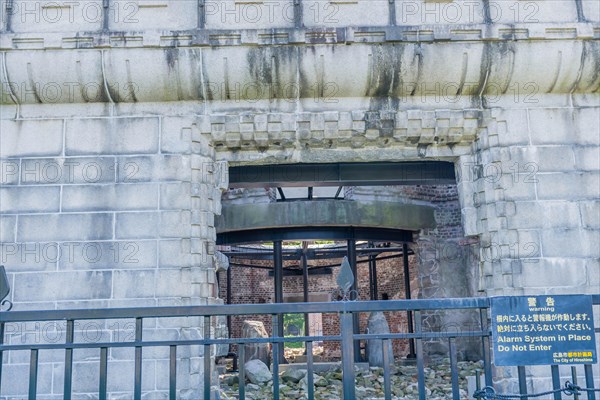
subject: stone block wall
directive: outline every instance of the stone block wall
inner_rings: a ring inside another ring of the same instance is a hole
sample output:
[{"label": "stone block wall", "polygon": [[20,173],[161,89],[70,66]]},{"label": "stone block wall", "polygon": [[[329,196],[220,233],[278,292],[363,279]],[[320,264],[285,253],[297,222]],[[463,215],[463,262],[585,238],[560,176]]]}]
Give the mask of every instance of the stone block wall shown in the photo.
[{"label": "stone block wall", "polygon": [[[241,2],[237,1],[121,0],[49,1],[9,0],[0,6],[0,131],[0,263],[7,265],[16,310],[54,308],[217,303],[214,264],[214,215],[220,212],[220,191],[226,188],[226,175],[213,159],[238,165],[302,162],[350,162],[444,160],[456,163],[463,233],[455,231],[456,213],[440,208],[437,216],[453,221],[450,228],[419,236],[417,254],[422,260],[422,284],[438,288],[422,296],[469,295],[478,291],[486,295],[597,293],[600,282],[599,130],[600,10],[595,0],[534,1],[404,1],[394,0]],[[41,366],[40,392],[56,398],[60,369],[51,357]],[[444,258],[452,258],[466,280],[460,285],[444,276]],[[2,378],[26,375],[26,364],[12,354]],[[179,321],[177,334],[198,335],[199,322]],[[190,358],[188,375],[194,382],[181,385],[199,387],[197,360]],[[547,388],[548,374],[532,369],[540,389]],[[498,383],[508,382],[509,372],[496,368]],[[24,389],[25,379],[10,379],[14,387]],[[149,374],[148,385],[162,388]]]},{"label": "stone block wall", "polygon": [[494,110],[490,123],[473,146],[473,155],[460,157],[456,167],[464,172],[458,176],[466,235],[478,235],[481,241],[480,288],[490,294],[528,294],[597,293],[600,266],[598,262],[600,206],[598,200],[600,192],[599,153],[600,129],[597,122],[600,115],[600,108],[589,104],[580,108],[564,107]]},{"label": "stone block wall", "polygon": [[[61,118],[23,119],[1,119],[0,173],[0,258],[8,273],[14,310],[28,310],[218,304],[213,256],[216,236],[212,222],[214,213],[220,212],[221,188],[227,187],[226,175],[214,160],[205,138],[192,135],[191,123],[182,119],[147,116],[83,118],[67,116]],[[134,333],[134,320],[81,321],[76,324],[76,341],[131,340]],[[66,330],[62,321],[34,324],[8,324],[5,331],[7,343],[34,343],[65,341]],[[133,350],[112,349],[109,353],[108,391],[127,397],[131,395],[133,376]],[[182,318],[178,322],[146,319],[143,334],[146,339],[159,338],[202,337],[202,320]],[[63,352],[41,351],[38,395],[52,397],[62,394]],[[167,393],[169,380],[161,373],[168,364],[168,348],[144,352],[143,392]],[[75,350],[74,391],[79,394],[95,393],[97,388],[99,352]],[[181,358],[179,383],[182,396],[191,395],[201,381],[201,350],[182,347],[179,352]],[[25,379],[16,379],[28,367],[29,359],[19,352],[4,353],[2,395],[21,395]]]},{"label": "stone block wall", "polygon": [[[597,294],[600,286],[600,157],[600,109],[596,101],[587,102],[585,98],[575,99],[581,103],[576,107],[566,105],[551,107],[530,107],[493,110],[487,126],[473,145],[473,154],[459,158],[456,166],[459,178],[463,223],[466,235],[479,237],[478,288],[489,295]],[[551,387],[548,373],[537,367],[527,368],[530,392],[544,390]],[[512,368],[496,368],[496,381],[510,391],[516,391],[516,370]],[[566,369],[561,371],[563,381],[569,373]],[[600,315],[596,307],[596,322]]]}]

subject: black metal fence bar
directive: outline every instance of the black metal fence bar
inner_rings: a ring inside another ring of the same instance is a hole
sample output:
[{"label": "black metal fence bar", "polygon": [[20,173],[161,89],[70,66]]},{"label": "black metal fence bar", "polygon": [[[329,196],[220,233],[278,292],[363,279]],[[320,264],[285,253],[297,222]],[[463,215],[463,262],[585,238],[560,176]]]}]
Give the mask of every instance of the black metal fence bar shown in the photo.
[{"label": "black metal fence bar", "polygon": [[[560,374],[558,365],[552,365],[551,367],[551,371],[553,390],[561,389],[560,380]],[[561,392],[559,391],[558,391],[554,393],[554,400],[562,400]]]},{"label": "black metal fence bar", "polygon": [[[279,400],[279,369],[280,353],[283,348],[283,344],[281,345],[273,345],[273,365],[272,369],[273,381],[273,400]],[[272,316],[272,334],[275,339],[279,338],[280,324],[283,324],[282,318],[282,314],[276,314]]]},{"label": "black metal fence bar", "polygon": [[[4,326],[5,326],[4,322],[0,322],[0,345],[1,347],[4,343]],[[0,387],[1,385],[2,380],[2,376],[3,356],[3,352],[4,351],[0,350]]]},{"label": "black metal fence bar", "polygon": [[452,337],[448,339],[449,345],[449,350],[451,373],[451,378],[452,392],[453,400],[460,400],[459,385],[458,377],[457,354],[455,341],[456,340]]},{"label": "black metal fence bar", "polygon": [[38,363],[38,349],[31,349],[30,356],[30,360],[29,383],[29,400],[35,400],[37,396],[37,385]]},{"label": "black metal fence bar", "polygon": [[238,345],[239,361],[239,369],[238,373],[239,377],[239,389],[238,387],[239,393],[239,400],[245,400],[245,343],[241,343]]},{"label": "black metal fence bar", "polygon": [[313,349],[313,341],[307,341],[306,344],[307,368],[307,394],[309,400],[314,400],[314,384]]},{"label": "black metal fence bar", "polygon": [[[353,302],[265,304],[253,305],[165,307],[95,310],[67,310],[7,312],[0,313],[0,355],[5,351],[30,350],[29,385],[29,399],[36,399],[40,350],[65,349],[64,399],[71,396],[73,353],[74,349],[93,348],[100,349],[99,398],[104,400],[107,395],[108,349],[126,347],[135,348],[134,399],[141,399],[142,389],[142,347],[169,347],[169,391],[171,400],[176,398],[177,384],[177,346],[204,345],[204,398],[210,399],[212,370],[211,346],[218,344],[237,344],[239,353],[239,399],[245,399],[245,345],[255,343],[269,343],[273,345],[273,399],[279,400],[279,352],[285,342],[305,342],[307,354],[307,394],[309,399],[314,399],[313,360],[312,350],[314,341],[339,341],[342,349],[342,383],[344,399],[355,399],[355,343],[360,340],[382,340],[384,367],[384,393],[386,399],[391,398],[390,354],[388,349],[391,339],[414,339],[416,346],[419,399],[425,399],[426,395],[423,350],[424,340],[444,338],[448,340],[451,373],[452,399],[460,399],[456,341],[460,337],[481,337],[483,354],[486,386],[491,386],[492,380],[490,357],[490,335],[487,312],[490,300],[483,298],[471,299],[405,300]],[[333,336],[317,336],[283,337],[279,334],[280,315],[290,313],[300,314],[313,311],[323,313],[331,312],[340,314],[340,334]],[[272,315],[272,336],[267,338],[248,338],[218,339],[211,336],[211,317],[219,315],[240,315]],[[104,319],[120,319],[135,318],[135,340],[127,342],[74,343],[74,328],[77,320]],[[67,337],[64,343],[3,344],[5,323],[66,320]],[[197,317],[203,317],[204,333],[203,338],[156,341],[142,341],[143,318]],[[415,333],[363,334],[354,333],[353,322],[357,313],[372,311],[415,312]],[[423,332],[422,319],[423,311],[471,309],[480,311],[480,329],[462,332]],[[592,366],[584,365],[586,389],[594,388]],[[558,365],[552,365],[551,370],[554,389],[561,389]],[[525,369],[518,367],[521,394],[526,394]],[[595,392],[586,390],[588,400],[596,400]],[[592,299],[595,305],[600,304],[600,296],[596,295]],[[572,380],[576,383],[576,371],[572,370]],[[553,399],[561,399],[561,393],[556,392]]]},{"label": "black metal fence bar", "polygon": [[170,348],[169,361],[169,396],[170,400],[176,400],[177,394],[176,388],[177,376],[177,346],[171,344]]},{"label": "black metal fence bar", "polygon": [[353,318],[351,313],[342,313],[340,316],[340,322],[342,337],[342,341],[341,345],[342,351],[342,379],[344,400],[351,400],[355,399],[355,384],[354,361]]},{"label": "black metal fence bar", "polygon": [[100,350],[100,366],[99,375],[100,373],[99,380],[99,400],[107,400],[107,387],[108,365],[108,348],[103,346]]},{"label": "black metal fence bar", "polygon": [[384,392],[385,400],[391,400],[391,385],[390,368],[390,364],[389,343],[390,345],[389,339],[384,339],[382,342],[383,369],[384,375]]},{"label": "black metal fence bar", "polygon": [[[523,366],[518,366],[517,368],[518,376],[519,388],[519,392],[522,396],[527,394],[527,387],[526,374],[525,367]],[[527,396],[523,399],[527,400]]]},{"label": "black metal fence bar", "polygon": [[[63,400],[70,400],[72,391],[72,376],[73,354],[73,349],[65,349],[64,381]],[[65,341],[67,345],[68,344],[73,343],[74,337],[74,320],[67,320],[66,329],[66,337]]]},{"label": "black metal fence bar", "polygon": [[[482,345],[482,356],[484,363],[485,385],[490,387],[493,385],[491,363],[490,348],[491,350],[489,335],[481,335]],[[488,332],[487,309],[480,308],[480,322],[481,330],[485,332]]]},{"label": "black metal fence bar", "polygon": [[[572,381],[571,382],[575,385],[577,385],[578,384],[576,367],[575,366],[571,366],[571,377]],[[579,400],[579,395],[576,391],[576,393],[574,393],[574,400]]]},{"label": "black metal fence bar", "polygon": [[[423,345],[421,337],[417,337],[416,342],[417,371],[418,380],[419,400],[425,400],[425,379],[424,370],[423,349]],[[414,312],[415,322],[415,333],[418,335],[422,333],[421,313],[420,309]]]},{"label": "black metal fence bar", "polygon": [[[141,400],[142,378],[142,346],[135,346],[135,356],[134,385],[134,400]],[[135,338],[136,342],[142,342],[143,318],[137,317],[135,324]]]},{"label": "black metal fence bar", "polygon": [[[204,373],[203,377],[204,385],[204,398],[210,398],[211,388],[211,360],[210,345],[205,343],[204,348]],[[206,316],[203,321],[204,329],[204,338],[210,339],[210,317]]]},{"label": "black metal fence bar", "polygon": [[[593,365],[587,364],[585,365],[584,366],[584,370],[586,383],[586,387],[590,389],[594,389],[594,382],[592,366]],[[588,391],[587,395],[588,399],[589,400],[596,400],[595,392],[593,391]]]},{"label": "black metal fence bar", "polygon": [[[188,339],[157,341],[106,342],[81,343],[63,344],[59,343],[55,344],[35,344],[35,348],[39,350],[96,348],[105,347],[111,348],[136,347],[168,347],[172,345],[180,346],[185,345],[201,345],[234,344],[243,342],[247,344],[256,343],[269,343],[304,342],[309,340],[316,341],[342,341],[341,336],[312,336],[310,337],[301,336],[297,337],[246,338],[224,339]],[[390,339],[403,339],[416,338],[425,340],[428,339],[436,339],[452,337],[478,337],[470,333],[461,333],[453,332],[450,334],[443,334],[432,332],[424,332],[420,335],[416,334],[363,334],[355,335],[353,340]],[[29,344],[24,344],[20,345],[0,345],[1,351],[8,351],[31,350],[33,345]]]},{"label": "black metal fence bar", "polygon": [[[462,298],[460,299],[426,299],[374,301],[326,302],[302,303],[262,304],[218,305],[163,307],[88,309],[0,312],[0,322],[28,322],[43,321],[104,319],[165,318],[202,316],[253,315],[260,315],[296,313],[301,309],[301,313],[332,313],[349,312],[347,313],[382,311],[396,311],[478,309],[484,309],[489,308],[489,298]],[[594,295],[594,304],[600,304],[600,295]]]}]

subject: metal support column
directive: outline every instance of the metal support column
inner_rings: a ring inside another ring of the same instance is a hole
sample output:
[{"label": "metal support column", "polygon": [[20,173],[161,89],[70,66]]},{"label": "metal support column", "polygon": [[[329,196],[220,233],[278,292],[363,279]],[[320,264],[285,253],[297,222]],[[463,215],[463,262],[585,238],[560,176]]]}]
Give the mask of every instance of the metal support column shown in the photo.
[{"label": "metal support column", "polygon": [[[368,256],[369,268],[369,296],[371,301],[376,300],[375,294],[374,283],[373,285],[374,276],[373,265],[374,257],[371,255]],[[373,247],[373,243],[369,242],[367,247],[372,248]]]},{"label": "metal support column", "polygon": [[[347,240],[348,256],[348,260],[354,277],[354,281],[352,285],[351,290],[350,300],[358,300],[358,280],[357,267],[356,248],[356,244],[355,240]],[[354,358],[355,362],[361,362],[360,341],[356,340],[358,341],[354,341]],[[353,313],[353,333],[358,334],[360,329],[359,326],[359,313]]]},{"label": "metal support column", "polygon": [[[403,243],[403,259],[404,273],[405,293],[405,297],[408,301],[411,299],[410,276],[409,264],[408,253],[408,247],[406,243]],[[415,350],[415,346],[414,339],[409,339],[409,353],[406,357],[412,359],[416,358]],[[408,333],[414,333],[413,322],[413,318],[412,311],[408,311],[407,314]]]},{"label": "metal support column", "polygon": [[374,300],[378,300],[379,299],[378,292],[378,286],[377,267],[377,255],[373,255],[373,286]]},{"label": "metal support column", "polygon": [[[307,255],[308,243],[303,241],[303,246],[301,260],[302,258],[303,276],[303,300],[306,304],[309,300],[308,279],[308,264]],[[304,335],[309,337],[309,314],[305,312],[304,317]]]},{"label": "metal support column", "polygon": [[[283,303],[283,264],[282,241],[274,241],[273,244],[274,251],[273,255],[274,265],[274,294],[275,296],[274,303]],[[278,321],[277,328],[277,334],[280,338],[284,336],[283,327],[283,314],[277,314]],[[278,355],[278,359],[280,363],[284,363],[284,347],[283,343],[276,344],[279,348]]]},{"label": "metal support column", "polygon": [[[226,304],[230,305],[231,303],[232,305],[232,296],[231,291],[232,283],[232,273],[231,271],[232,267],[231,265],[227,268],[226,275],[227,282],[226,285]],[[232,332],[232,328],[231,317],[229,314],[226,318],[229,338],[231,338]],[[230,352],[231,350],[231,344],[230,347]]]}]

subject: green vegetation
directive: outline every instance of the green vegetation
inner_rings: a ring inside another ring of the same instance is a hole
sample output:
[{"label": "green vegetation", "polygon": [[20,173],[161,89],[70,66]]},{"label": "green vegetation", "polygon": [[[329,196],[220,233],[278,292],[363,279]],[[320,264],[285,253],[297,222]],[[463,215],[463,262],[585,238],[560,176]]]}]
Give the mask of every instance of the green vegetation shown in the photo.
[{"label": "green vegetation", "polygon": [[[283,322],[284,326],[285,337],[304,336],[304,314],[284,314]],[[291,348],[303,348],[304,346],[303,342],[287,342],[284,347]]]}]

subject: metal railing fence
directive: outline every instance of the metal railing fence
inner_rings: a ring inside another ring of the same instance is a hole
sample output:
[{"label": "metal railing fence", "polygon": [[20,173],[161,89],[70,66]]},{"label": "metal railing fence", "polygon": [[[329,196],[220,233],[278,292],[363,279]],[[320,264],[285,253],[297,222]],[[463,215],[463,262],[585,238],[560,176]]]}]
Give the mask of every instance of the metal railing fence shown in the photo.
[{"label": "metal railing fence", "polygon": [[[426,399],[423,343],[429,339],[446,340],[448,345],[451,375],[452,399],[458,400],[460,396],[456,341],[461,338],[474,338],[481,341],[481,348],[485,377],[485,386],[492,386],[491,345],[491,334],[488,324],[489,297],[452,299],[365,301],[346,301],[322,303],[296,303],[127,308],[26,311],[0,312],[0,361],[4,352],[29,351],[28,398],[32,400],[37,397],[38,371],[40,352],[51,350],[64,350],[64,399],[71,399],[73,382],[73,352],[80,349],[99,349],[99,375],[98,398],[107,399],[108,350],[116,348],[134,348],[134,380],[133,399],[138,400],[142,399],[142,355],[144,348],[160,347],[169,349],[169,398],[175,400],[177,396],[177,380],[178,348],[182,346],[203,346],[205,355],[210,355],[211,346],[222,344],[237,344],[239,351],[239,398],[244,399],[246,393],[244,363],[244,353],[248,344],[261,343],[272,343],[273,399],[279,400],[279,352],[284,342],[304,342],[307,349],[307,395],[310,400],[315,398],[313,377],[314,365],[312,352],[313,342],[332,341],[341,343],[343,397],[348,400],[355,399],[355,340],[383,340],[384,380],[383,386],[385,399],[392,399],[392,392],[390,372],[391,356],[388,352],[388,341],[396,339],[413,339],[415,343],[418,391],[420,400]],[[340,317],[339,335],[326,336],[279,337],[277,333],[281,315],[291,313],[338,313]],[[273,315],[272,336],[267,338],[211,338],[211,324],[217,316],[236,316],[241,315]],[[156,340],[143,340],[144,319],[178,317],[202,317],[204,337],[199,339]],[[353,332],[353,314],[375,312],[412,312],[414,319],[414,333],[365,334]],[[64,343],[46,343],[4,344],[6,324],[37,322],[66,321],[66,334]],[[88,320],[112,320],[135,319],[135,333],[133,341],[118,341],[78,342],[74,340],[76,322]],[[422,315],[430,311],[471,310],[479,313],[480,329],[448,332],[424,332],[422,324]],[[214,365],[210,356],[204,356],[204,380],[203,395],[206,400],[211,398],[211,378]],[[525,367],[518,367],[518,375],[522,394],[526,394]],[[584,365],[587,388],[593,388],[592,365]],[[550,366],[554,387],[560,387],[558,366]],[[593,295],[593,304],[600,305],[600,295]],[[594,392],[588,392],[588,399],[595,400]],[[554,400],[561,400],[559,392],[554,395]],[[2,381],[2,367],[0,363],[0,386]]]}]

